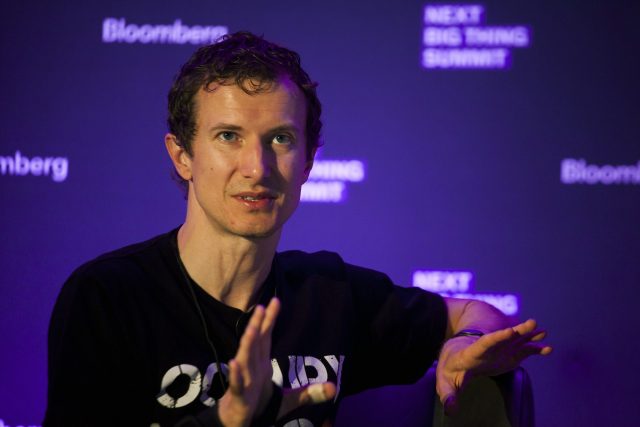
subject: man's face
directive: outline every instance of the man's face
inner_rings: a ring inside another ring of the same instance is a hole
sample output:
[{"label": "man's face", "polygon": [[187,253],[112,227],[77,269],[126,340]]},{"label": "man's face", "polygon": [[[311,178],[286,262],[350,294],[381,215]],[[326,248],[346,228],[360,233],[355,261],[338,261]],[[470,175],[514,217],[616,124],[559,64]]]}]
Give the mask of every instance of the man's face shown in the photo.
[{"label": "man's face", "polygon": [[267,237],[278,231],[298,206],[301,187],[306,180],[312,164],[306,157],[305,125],[306,121],[306,105],[304,96],[298,87],[288,79],[281,79],[273,84],[268,91],[249,95],[236,85],[212,85],[213,91],[200,90],[196,97],[196,134],[192,143],[192,156],[188,156],[190,174],[189,193],[189,215],[193,214],[196,220],[216,232],[247,237]]}]

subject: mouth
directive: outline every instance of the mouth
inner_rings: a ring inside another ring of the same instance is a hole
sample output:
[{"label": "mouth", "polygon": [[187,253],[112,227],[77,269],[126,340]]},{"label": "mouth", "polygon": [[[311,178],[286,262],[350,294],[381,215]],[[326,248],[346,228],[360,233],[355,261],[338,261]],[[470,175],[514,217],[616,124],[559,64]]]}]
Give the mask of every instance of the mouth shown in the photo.
[{"label": "mouth", "polygon": [[245,192],[237,194],[232,197],[247,207],[255,210],[264,209],[270,207],[275,199],[277,198],[277,194],[270,192]]},{"label": "mouth", "polygon": [[247,201],[253,202],[261,200],[270,197],[254,196],[238,196],[238,198],[242,200]]}]

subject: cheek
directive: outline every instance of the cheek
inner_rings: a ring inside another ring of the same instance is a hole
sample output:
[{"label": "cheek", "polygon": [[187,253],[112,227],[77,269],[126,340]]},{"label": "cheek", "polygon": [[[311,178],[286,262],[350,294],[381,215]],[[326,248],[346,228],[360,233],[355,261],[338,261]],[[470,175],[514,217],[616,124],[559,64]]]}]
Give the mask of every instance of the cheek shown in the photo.
[{"label": "cheek", "polygon": [[297,168],[292,168],[285,172],[283,176],[289,186],[291,191],[295,191],[296,187],[300,187],[306,180],[306,176],[304,172],[304,168],[295,167]]},{"label": "cheek", "polygon": [[287,180],[291,183],[301,185],[306,181],[308,174],[306,170],[307,168],[306,156],[302,153],[296,153],[296,155],[284,162],[282,171],[286,171],[284,175],[287,176]]},{"label": "cheek", "polygon": [[219,154],[205,152],[200,154],[200,156],[197,160],[196,165],[194,170],[203,175],[220,178],[229,173],[232,168],[232,164],[231,160],[225,158]]}]

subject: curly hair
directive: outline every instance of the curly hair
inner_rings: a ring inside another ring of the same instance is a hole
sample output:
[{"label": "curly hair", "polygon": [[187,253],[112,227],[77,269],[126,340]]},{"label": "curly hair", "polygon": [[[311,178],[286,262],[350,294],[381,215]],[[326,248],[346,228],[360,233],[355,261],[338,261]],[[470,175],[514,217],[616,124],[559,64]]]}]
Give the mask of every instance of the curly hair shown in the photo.
[{"label": "curly hair", "polygon": [[[282,77],[287,77],[300,88],[306,100],[307,114],[305,128],[307,160],[311,160],[314,150],[321,145],[320,138],[321,126],[321,105],[316,93],[316,84],[301,67],[300,57],[297,53],[267,41],[260,37],[248,32],[237,32],[224,36],[216,43],[199,48],[182,67],[175,79],[168,95],[168,124],[169,130],[189,155],[193,155],[192,142],[196,132],[196,107],[195,96],[201,88],[207,90],[212,83],[234,83],[244,91],[250,94],[268,91],[276,80]],[[179,181],[186,187],[187,182],[178,176]]]}]

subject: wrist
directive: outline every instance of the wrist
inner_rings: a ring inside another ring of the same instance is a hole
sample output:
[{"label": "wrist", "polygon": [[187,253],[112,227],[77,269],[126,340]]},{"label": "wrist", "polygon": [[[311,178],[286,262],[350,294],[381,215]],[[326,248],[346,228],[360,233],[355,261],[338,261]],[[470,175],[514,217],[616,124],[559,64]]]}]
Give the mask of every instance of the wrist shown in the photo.
[{"label": "wrist", "polygon": [[446,359],[451,355],[462,351],[477,341],[480,337],[484,335],[484,332],[476,329],[461,329],[452,336],[444,341],[441,348],[439,357]]},{"label": "wrist", "polygon": [[[217,409],[217,417],[220,426],[229,427],[248,427],[250,424],[250,414],[249,409],[245,403],[240,401],[240,399],[232,397],[231,393],[229,390],[220,398],[215,406]],[[218,427],[218,425],[214,423],[214,427]]]},{"label": "wrist", "polygon": [[452,338],[465,337],[467,336],[478,337],[478,338],[486,334],[482,331],[477,329],[462,329],[454,334]]}]

